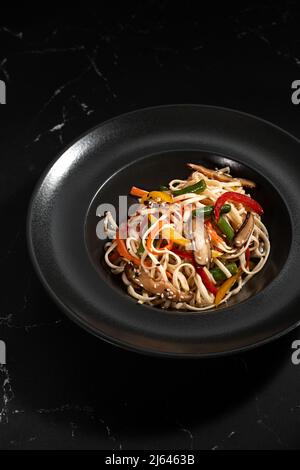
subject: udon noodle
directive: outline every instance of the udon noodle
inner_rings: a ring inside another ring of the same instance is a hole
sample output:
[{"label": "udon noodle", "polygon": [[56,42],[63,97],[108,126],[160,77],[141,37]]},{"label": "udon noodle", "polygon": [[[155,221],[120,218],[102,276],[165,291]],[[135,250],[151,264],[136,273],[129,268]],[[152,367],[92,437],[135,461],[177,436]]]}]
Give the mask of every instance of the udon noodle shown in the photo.
[{"label": "udon noodle", "polygon": [[202,311],[214,308],[240,292],[248,281],[264,267],[270,253],[270,243],[267,229],[261,219],[263,208],[248,194],[256,183],[242,178],[231,177],[229,167],[212,170],[200,165],[188,164],[193,171],[188,179],[175,179],[169,182],[168,186],[159,188],[154,191],[148,191],[133,187],[130,194],[138,198],[139,204],[134,213],[118,227],[110,212],[106,213],[104,224],[106,233],[111,239],[105,246],[105,261],[112,273],[120,276],[127,290],[128,294],[140,303],[167,309]]}]

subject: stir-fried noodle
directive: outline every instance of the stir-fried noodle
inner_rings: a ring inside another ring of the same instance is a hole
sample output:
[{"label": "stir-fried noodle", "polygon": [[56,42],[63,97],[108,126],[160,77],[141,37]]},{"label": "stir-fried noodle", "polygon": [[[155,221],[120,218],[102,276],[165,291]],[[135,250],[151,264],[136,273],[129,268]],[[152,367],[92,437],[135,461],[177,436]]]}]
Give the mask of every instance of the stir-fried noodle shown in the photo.
[{"label": "stir-fried noodle", "polygon": [[263,268],[269,256],[270,246],[268,232],[261,219],[263,209],[248,193],[256,185],[251,181],[231,176],[229,167],[217,170],[211,170],[200,165],[189,164],[193,171],[187,180],[176,179],[169,182],[167,187],[157,188],[150,192],[133,187],[130,194],[139,197],[139,205],[135,213],[118,227],[111,214],[107,212],[104,223],[106,233],[111,239],[105,246],[105,261],[113,273],[120,276],[127,289],[128,293],[140,303],[172,309],[199,311],[213,308],[237,294],[249,280]]}]

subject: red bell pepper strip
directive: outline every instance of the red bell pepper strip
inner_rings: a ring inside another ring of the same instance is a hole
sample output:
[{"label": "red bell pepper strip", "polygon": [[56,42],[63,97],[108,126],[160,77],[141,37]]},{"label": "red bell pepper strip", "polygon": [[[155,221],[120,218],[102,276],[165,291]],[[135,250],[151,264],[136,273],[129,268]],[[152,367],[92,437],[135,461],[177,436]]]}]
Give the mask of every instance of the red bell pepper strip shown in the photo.
[{"label": "red bell pepper strip", "polygon": [[171,251],[175,253],[177,255],[183,259],[186,259],[192,261],[192,265],[195,262],[193,253],[192,253],[185,251],[179,250],[174,247],[172,247]]},{"label": "red bell pepper strip", "polygon": [[118,251],[115,249],[109,254],[109,258],[110,262],[115,263],[120,256]]},{"label": "red bell pepper strip", "polygon": [[220,196],[217,200],[215,204],[214,210],[214,214],[217,221],[219,220],[221,209],[225,202],[228,201],[240,203],[246,206],[246,207],[260,215],[262,215],[264,212],[263,208],[261,207],[259,203],[250,197],[236,192],[226,192]]},{"label": "red bell pepper strip", "polygon": [[186,251],[182,251],[175,249],[177,248],[172,248],[172,251],[179,256],[184,259],[191,261],[191,263],[195,268],[196,272],[200,275],[201,278],[203,283],[209,292],[211,292],[215,297],[217,293],[217,289],[215,285],[211,281],[205,271],[203,267],[197,265],[193,254]]},{"label": "red bell pepper strip", "polygon": [[216,295],[218,290],[214,284],[211,281],[205,271],[203,267],[198,266],[196,267],[196,271],[200,276],[201,278],[203,283],[209,292],[211,292],[215,297]]}]

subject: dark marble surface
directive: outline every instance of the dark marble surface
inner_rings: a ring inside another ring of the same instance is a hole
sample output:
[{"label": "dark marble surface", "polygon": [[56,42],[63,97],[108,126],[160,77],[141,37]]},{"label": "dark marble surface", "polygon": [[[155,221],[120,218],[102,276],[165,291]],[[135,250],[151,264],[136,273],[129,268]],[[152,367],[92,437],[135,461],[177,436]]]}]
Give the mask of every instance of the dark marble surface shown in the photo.
[{"label": "dark marble surface", "polygon": [[0,366],[0,449],[7,449],[251,449],[300,448],[300,367],[291,363],[291,341],[300,338],[300,329],[265,347],[242,355],[214,360],[196,361],[164,360],[146,357],[114,348],[89,335],[70,322],[49,299],[32,269],[26,249],[25,222],[29,199],[39,175],[60,150],[83,132],[99,122],[123,112],[150,105],[173,103],[204,103],[236,108],[268,119],[300,137],[300,108],[291,103],[291,82],[300,78],[299,15],[296,2],[260,2],[249,6],[195,11],[189,2],[180,2],[180,9],[172,2],[147,1],[127,6],[127,10],[112,4],[109,8],[100,2],[98,11],[85,7],[77,11],[36,11],[28,18],[24,11],[0,12],[0,78],[7,82],[7,105],[0,107],[0,195],[2,220],[0,264],[1,268],[0,337],[7,344],[7,366]]}]

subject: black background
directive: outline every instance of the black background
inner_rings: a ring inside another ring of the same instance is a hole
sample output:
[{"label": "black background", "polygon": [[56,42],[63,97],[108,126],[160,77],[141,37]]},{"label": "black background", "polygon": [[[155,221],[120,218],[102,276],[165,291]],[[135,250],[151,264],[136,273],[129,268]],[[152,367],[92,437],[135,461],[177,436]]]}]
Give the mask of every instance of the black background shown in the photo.
[{"label": "black background", "polygon": [[117,3],[98,2],[98,8],[84,5],[79,8],[0,11],[0,78],[7,83],[7,105],[0,107],[1,296],[0,301],[0,338],[7,344],[7,366],[0,366],[0,449],[295,449],[300,448],[300,368],[291,363],[292,341],[300,338],[299,329],[272,344],[246,354],[213,360],[171,360],[145,357],[115,348],[89,335],[70,322],[49,299],[34,273],[27,254],[25,234],[26,214],[30,196],[40,174],[61,149],[92,126],[115,115],[145,106],[174,103],[200,103],[224,106],[252,113],[276,123],[299,137],[300,108],[291,103],[291,82],[300,78],[300,55],[299,14],[296,2],[258,2],[247,5],[204,8],[199,2],[144,1],[126,3],[126,8]]}]

